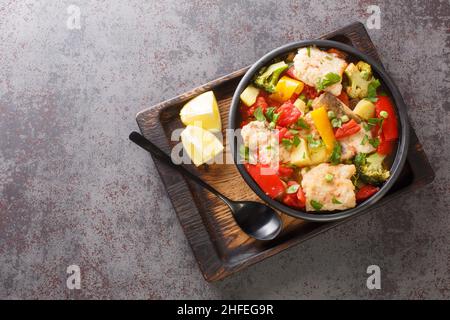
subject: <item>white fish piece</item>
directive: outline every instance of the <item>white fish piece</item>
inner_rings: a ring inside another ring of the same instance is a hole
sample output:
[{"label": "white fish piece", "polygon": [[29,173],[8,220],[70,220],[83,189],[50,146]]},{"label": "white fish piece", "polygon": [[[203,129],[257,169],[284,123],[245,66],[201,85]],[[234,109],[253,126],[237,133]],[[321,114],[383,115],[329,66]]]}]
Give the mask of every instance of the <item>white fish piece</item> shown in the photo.
[{"label": "white fish piece", "polygon": [[[341,154],[341,160],[347,160],[352,158],[358,153],[370,153],[376,150],[368,141],[373,138],[372,134],[370,130],[365,130],[363,125],[360,124],[361,130],[354,134],[350,136],[340,139],[339,141],[341,144],[342,149]],[[367,135],[367,138],[364,137]]]},{"label": "white fish piece", "polygon": [[302,48],[298,50],[298,52],[294,58],[294,71],[297,78],[310,86],[315,87],[318,81],[324,77],[327,73],[334,73],[341,76],[341,81],[326,88],[323,90],[329,92],[336,96],[340,95],[342,90],[342,86],[341,82],[344,71],[347,66],[347,62],[333,54],[321,50],[314,47]]},{"label": "white fish piece", "polygon": [[[315,211],[314,207],[311,204],[312,199],[322,205],[321,210],[325,211],[342,210],[352,208],[356,206],[355,187],[350,178],[355,174],[356,170],[355,165],[346,165],[342,164],[336,165],[331,165],[328,163],[323,163],[309,169],[311,170],[303,169],[302,172],[303,178],[301,183],[306,199],[306,211]],[[330,182],[325,179],[327,174],[331,174],[333,178]]]}]

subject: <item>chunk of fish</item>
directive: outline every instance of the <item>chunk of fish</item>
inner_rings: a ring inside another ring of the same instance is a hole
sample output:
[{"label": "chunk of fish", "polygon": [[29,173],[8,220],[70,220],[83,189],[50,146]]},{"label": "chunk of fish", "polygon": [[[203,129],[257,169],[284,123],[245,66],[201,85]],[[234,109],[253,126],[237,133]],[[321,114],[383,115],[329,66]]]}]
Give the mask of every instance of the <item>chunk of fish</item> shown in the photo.
[{"label": "chunk of fish", "polygon": [[[311,170],[303,169],[302,172],[303,178],[301,183],[306,199],[306,211],[315,211],[314,207],[311,204],[312,199],[322,205],[321,211],[343,210],[355,207],[356,203],[355,192],[355,187],[350,178],[355,174],[356,170],[355,165],[346,165],[342,164],[336,165],[331,165],[327,163],[323,163],[309,169]],[[327,174],[331,174],[333,178],[329,183],[325,178]]]}]

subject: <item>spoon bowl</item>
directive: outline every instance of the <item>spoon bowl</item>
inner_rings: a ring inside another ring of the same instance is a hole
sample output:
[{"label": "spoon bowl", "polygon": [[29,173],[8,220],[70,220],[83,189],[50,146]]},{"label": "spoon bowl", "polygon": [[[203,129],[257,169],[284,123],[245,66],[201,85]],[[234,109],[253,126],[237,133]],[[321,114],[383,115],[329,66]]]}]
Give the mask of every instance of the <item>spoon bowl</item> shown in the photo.
[{"label": "spoon bowl", "polygon": [[209,191],[218,197],[228,205],[238,226],[247,234],[252,237],[259,240],[272,240],[279,234],[282,228],[282,222],[276,211],[272,208],[262,203],[250,201],[233,201],[228,198],[194,174],[181,165],[175,164],[169,156],[150,141],[140,134],[136,132],[131,132],[129,139],[175,170],[179,172],[191,180]]},{"label": "spoon bowl", "polygon": [[235,202],[233,201],[231,206],[229,205],[233,213],[233,215],[237,223],[244,232],[259,240],[270,240],[275,238],[280,233],[282,226],[281,220],[273,208],[258,202],[246,201]]}]

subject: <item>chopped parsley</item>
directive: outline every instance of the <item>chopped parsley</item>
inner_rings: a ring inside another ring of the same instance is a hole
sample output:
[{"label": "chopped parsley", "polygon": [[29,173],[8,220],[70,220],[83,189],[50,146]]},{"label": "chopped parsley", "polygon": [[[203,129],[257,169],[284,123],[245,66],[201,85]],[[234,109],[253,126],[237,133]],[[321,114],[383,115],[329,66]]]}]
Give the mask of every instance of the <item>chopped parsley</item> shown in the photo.
[{"label": "chopped parsley", "polygon": [[367,134],[365,134],[364,137],[361,142],[361,146],[362,145],[368,144],[367,143],[369,140],[369,138]]},{"label": "chopped parsley", "polygon": [[329,160],[334,165],[335,165],[339,164],[341,156],[341,153],[342,151],[340,143],[336,141],[334,145],[332,153]]},{"label": "chopped parsley", "polygon": [[254,112],[254,114],[253,114],[256,119],[256,120],[261,121],[266,121],[266,119],[264,115],[261,107],[258,107]]},{"label": "chopped parsley", "polygon": [[297,121],[297,126],[306,130],[309,130],[310,128],[310,127],[303,118],[300,117]]},{"label": "chopped parsley", "polygon": [[378,137],[374,137],[376,138],[369,139],[369,143],[375,148],[377,148],[379,146],[380,142],[379,138]]},{"label": "chopped parsley", "polygon": [[368,94],[366,99],[372,102],[376,102],[378,100],[376,91],[377,89],[381,84],[379,80],[374,78],[375,79],[371,81],[368,86]]},{"label": "chopped parsley", "polygon": [[308,146],[311,148],[317,148],[321,147],[323,143],[321,139],[315,140],[314,139],[311,134],[307,136]]},{"label": "chopped parsley", "polygon": [[293,143],[290,139],[283,138],[282,141],[282,145],[286,147],[287,148],[291,148]]},{"label": "chopped parsley", "polygon": [[338,118],[333,118],[331,121],[332,127],[334,128],[338,128],[342,127],[342,120]]},{"label": "chopped parsley", "polygon": [[311,48],[309,47],[307,47],[307,54],[309,58],[311,55]]},{"label": "chopped parsley", "polygon": [[341,202],[334,197],[332,199],[332,203],[335,204],[342,204],[342,202]]},{"label": "chopped parsley", "polygon": [[321,91],[328,87],[341,81],[341,76],[335,73],[331,72],[329,73],[328,73],[321,79],[319,79],[316,85],[316,89],[319,91]]},{"label": "chopped parsley", "polygon": [[300,138],[298,136],[294,136],[293,141],[294,142],[292,142],[295,147],[297,147],[300,143]]},{"label": "chopped parsley", "polygon": [[310,203],[313,208],[317,211],[320,211],[323,206],[323,204],[315,200],[311,200]]}]

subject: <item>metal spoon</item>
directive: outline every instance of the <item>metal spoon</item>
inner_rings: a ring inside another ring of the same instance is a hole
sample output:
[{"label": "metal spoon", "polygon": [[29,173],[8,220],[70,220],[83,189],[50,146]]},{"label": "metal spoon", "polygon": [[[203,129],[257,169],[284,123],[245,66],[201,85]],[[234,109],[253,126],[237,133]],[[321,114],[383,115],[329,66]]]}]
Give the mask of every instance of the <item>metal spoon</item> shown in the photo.
[{"label": "metal spoon", "polygon": [[233,201],[225,196],[181,165],[175,164],[170,157],[150,141],[137,132],[132,132],[129,137],[130,140],[149,152],[164,163],[171,167],[209,191],[218,197],[228,205],[232,213],[235,220],[241,229],[250,236],[259,240],[269,240],[274,239],[280,233],[282,226],[282,222],[275,210],[268,206],[261,203],[250,201]]}]

